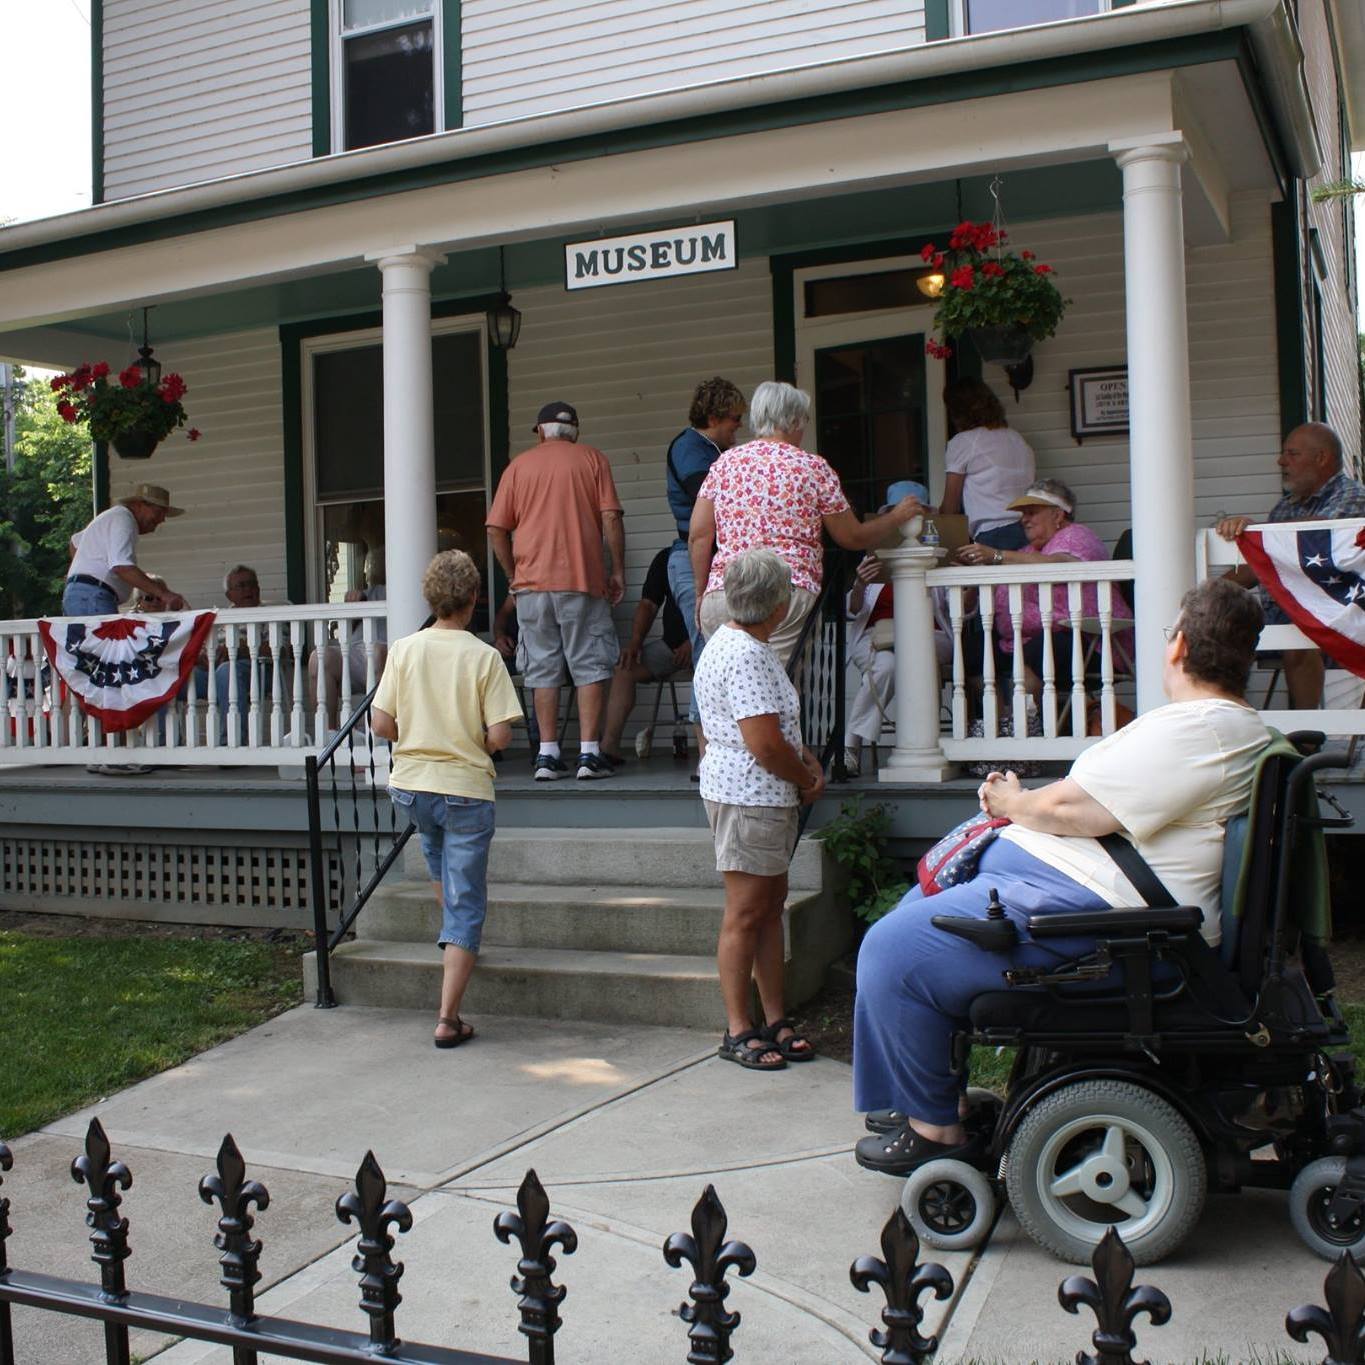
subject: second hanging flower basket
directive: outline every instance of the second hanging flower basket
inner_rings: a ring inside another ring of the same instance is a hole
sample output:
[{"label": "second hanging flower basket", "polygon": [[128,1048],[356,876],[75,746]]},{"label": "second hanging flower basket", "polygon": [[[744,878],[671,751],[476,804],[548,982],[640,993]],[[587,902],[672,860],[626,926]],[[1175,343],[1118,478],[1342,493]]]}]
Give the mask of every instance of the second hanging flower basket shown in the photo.
[{"label": "second hanging flower basket", "polygon": [[[122,458],[147,459],[164,439],[187,422],[187,414],[181,400],[188,389],[181,375],[169,372],[155,385],[146,384],[142,369],[136,364],[128,366],[110,383],[111,368],[107,363],[83,364],[68,374],[59,375],[51,381],[51,389],[58,394],[57,412],[67,423],[87,422],[92,440],[110,443]],[[194,427],[186,433],[190,441],[198,440],[201,433]]]}]

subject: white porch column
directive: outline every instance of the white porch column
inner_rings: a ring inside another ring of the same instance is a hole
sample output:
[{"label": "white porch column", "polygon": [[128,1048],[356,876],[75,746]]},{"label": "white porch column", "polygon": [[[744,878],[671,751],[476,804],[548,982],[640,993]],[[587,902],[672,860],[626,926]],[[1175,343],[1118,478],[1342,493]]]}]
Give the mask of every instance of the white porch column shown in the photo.
[{"label": "white porch column", "polygon": [[1164,629],[1175,622],[1181,597],[1194,583],[1194,490],[1190,406],[1186,292],[1180,168],[1188,153],[1180,132],[1166,132],[1109,144],[1123,175],[1125,288],[1130,425],[1130,481],[1134,560],[1137,567],[1135,608],[1137,701],[1139,713],[1165,704],[1162,684]]},{"label": "white porch column", "polygon": [[446,258],[419,247],[403,247],[366,257],[379,265],[383,279],[383,338],[385,549],[387,576],[388,639],[392,640],[417,630],[428,614],[420,589],[422,574],[436,548],[433,397],[430,272]]},{"label": "white porch column", "polygon": [[898,550],[880,550],[877,555],[889,568],[894,596],[895,693],[896,746],[878,775],[882,782],[941,782],[953,774],[940,745],[939,699],[940,683],[933,641],[934,624],[931,598],[925,575],[937,566],[941,553],[937,548],[910,544]]}]

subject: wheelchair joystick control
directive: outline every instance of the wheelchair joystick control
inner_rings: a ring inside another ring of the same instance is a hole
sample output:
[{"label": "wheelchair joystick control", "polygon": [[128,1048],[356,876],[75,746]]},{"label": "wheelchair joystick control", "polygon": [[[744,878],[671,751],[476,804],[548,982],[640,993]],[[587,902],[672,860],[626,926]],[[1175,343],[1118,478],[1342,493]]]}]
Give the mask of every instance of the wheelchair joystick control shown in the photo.
[{"label": "wheelchair joystick control", "polygon": [[966,940],[987,951],[1006,951],[1018,945],[1018,934],[1014,922],[1007,917],[1006,910],[999,898],[996,888],[991,888],[985,919],[969,916],[934,915],[930,921],[935,927]]}]

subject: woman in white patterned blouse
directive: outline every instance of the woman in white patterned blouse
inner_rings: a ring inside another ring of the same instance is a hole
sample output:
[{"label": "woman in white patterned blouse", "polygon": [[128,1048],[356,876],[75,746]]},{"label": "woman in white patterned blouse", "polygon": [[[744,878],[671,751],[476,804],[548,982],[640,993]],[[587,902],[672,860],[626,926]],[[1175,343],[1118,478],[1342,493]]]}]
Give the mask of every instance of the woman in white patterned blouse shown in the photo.
[{"label": "woman in white patterned blouse", "polygon": [[[717,868],[723,875],[727,895],[716,957],[728,1024],[718,1055],[750,1069],[775,1070],[815,1056],[809,1041],[797,1034],[784,1016],[782,915],[787,891],[787,871],[798,833],[798,806],[817,800],[825,784],[819,763],[801,743],[798,696],[768,641],[788,612],[792,589],[790,568],[773,550],[753,549],[735,556],[727,567],[724,590],[729,620],[715,630],[697,666],[693,685],[706,745],[700,768],[701,793],[716,843]],[[750,1012],[750,978],[756,983],[764,1011],[764,1025],[754,1028]]]}]

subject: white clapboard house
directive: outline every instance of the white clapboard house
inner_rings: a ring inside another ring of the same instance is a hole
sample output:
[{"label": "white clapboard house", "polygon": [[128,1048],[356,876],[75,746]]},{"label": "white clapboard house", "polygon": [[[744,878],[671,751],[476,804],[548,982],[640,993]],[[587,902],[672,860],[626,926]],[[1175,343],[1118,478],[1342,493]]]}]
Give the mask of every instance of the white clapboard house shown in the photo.
[{"label": "white clapboard house", "polygon": [[[585,439],[608,454],[626,508],[627,596],[617,616],[624,631],[648,562],[674,536],[664,497],[664,456],[699,378],[793,379],[815,397],[814,440],[864,508],[896,477],[942,486],[944,363],[924,353],[933,310],[919,248],[1001,204],[1014,242],[1052,264],[1071,308],[1016,400],[998,366],[984,367],[1041,467],[1077,490],[1081,518],[1112,546],[1131,530],[1132,558],[1075,572],[1136,592],[1136,668],[1126,671],[1105,618],[1076,646],[1105,656],[1103,720],[1158,701],[1161,633],[1198,569],[1201,532],[1218,512],[1260,514],[1277,500],[1280,436],[1309,417],[1331,422],[1360,471],[1361,417],[1352,208],[1311,194],[1348,174],[1351,148],[1365,146],[1365,10],[1353,0],[700,0],[669,7],[629,0],[92,0],[94,205],[76,213],[0,228],[0,356],[50,366],[133,359],[146,317],[157,360],[184,375],[198,444],[172,437],[144,461],[99,451],[94,493],[101,506],[144,479],[165,485],[189,512],[144,541],[143,560],[198,604],[222,605],[222,573],[240,562],[257,568],[268,608],[219,621],[221,640],[273,663],[277,686],[233,703],[249,713],[248,734],[182,718],[142,736],[158,772],[120,781],[84,765],[127,758],[20,677],[1,682],[11,717],[0,730],[1,899],[52,908],[81,901],[298,905],[305,878],[297,773],[329,721],[311,701],[304,659],[327,635],[365,650],[420,623],[419,571],[456,534],[492,572],[482,521],[501,469],[524,446],[543,401],[575,403]],[[1042,738],[992,737],[1017,700],[1006,678],[984,739],[967,736],[960,675],[936,687],[905,671],[881,772],[905,833],[930,834],[963,800],[954,765],[977,756],[1067,759],[1087,742],[1083,708],[1050,693]],[[642,778],[526,790],[503,801],[503,825],[699,825],[698,803],[681,766],[654,792]],[[375,549],[386,551],[385,600],[345,604]],[[495,345],[486,318],[505,290],[521,319],[515,347]],[[902,575],[906,631],[928,628],[919,569]],[[0,623],[0,647],[23,660],[34,623]],[[938,570],[928,585],[986,583],[991,570]],[[1088,393],[1111,429],[1072,429]],[[1334,717],[1342,734],[1358,724],[1354,699]],[[981,364],[965,344],[950,366]]]}]

